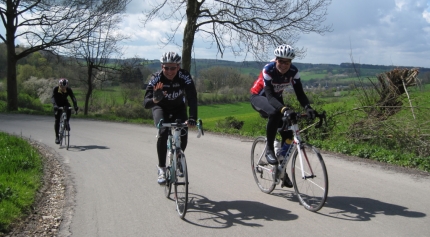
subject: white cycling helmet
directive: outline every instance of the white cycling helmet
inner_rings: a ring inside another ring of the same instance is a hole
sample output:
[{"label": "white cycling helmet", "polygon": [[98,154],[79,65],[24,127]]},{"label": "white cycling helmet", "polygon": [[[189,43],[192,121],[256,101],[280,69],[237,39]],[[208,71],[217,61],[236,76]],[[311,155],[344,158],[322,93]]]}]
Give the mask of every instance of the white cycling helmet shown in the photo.
[{"label": "white cycling helmet", "polygon": [[177,64],[181,63],[181,56],[174,52],[167,52],[163,54],[160,60],[160,62],[164,64],[165,63],[177,63]]},{"label": "white cycling helmet", "polygon": [[274,55],[277,57],[281,58],[292,59],[290,60],[294,59],[295,55],[294,49],[289,45],[286,45],[285,44],[278,46],[274,51]]},{"label": "white cycling helmet", "polygon": [[59,79],[59,86],[63,86],[62,87],[68,86],[68,80],[66,78],[63,78]]}]

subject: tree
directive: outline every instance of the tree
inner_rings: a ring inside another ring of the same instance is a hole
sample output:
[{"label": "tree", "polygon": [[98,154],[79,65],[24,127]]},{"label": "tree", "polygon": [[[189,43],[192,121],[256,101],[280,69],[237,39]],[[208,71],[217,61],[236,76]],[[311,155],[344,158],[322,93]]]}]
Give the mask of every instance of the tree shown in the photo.
[{"label": "tree", "polygon": [[[53,49],[58,46],[63,46],[85,37],[112,15],[124,11],[126,5],[129,1],[119,0],[96,0],[92,1],[70,0],[0,0],[0,14],[2,22],[5,28],[6,35],[0,34],[0,38],[6,44],[7,52],[7,110],[12,111],[18,109],[18,97],[16,64],[19,60],[34,52],[46,49]],[[23,51],[18,52],[15,50],[17,37],[24,41],[28,44]]]},{"label": "tree", "polygon": [[[85,37],[72,43],[68,53],[75,58],[77,64],[86,69],[86,74],[84,77],[83,82],[87,87],[87,91],[85,97],[84,115],[88,114],[89,103],[94,87],[95,79],[102,83],[109,78],[109,72],[120,71],[120,58],[122,54],[122,47],[118,43],[128,37],[115,33],[114,33],[120,21],[119,15],[111,15],[111,18],[106,20],[106,22],[100,24],[89,34]],[[130,0],[121,0],[127,2]]]},{"label": "tree", "polygon": [[[186,21],[183,33],[182,48],[182,67],[189,71],[191,67],[191,55],[194,41],[197,33],[204,39],[209,39],[216,47],[218,52],[223,56],[225,50],[231,50],[236,56],[244,52],[253,54],[257,58],[261,59],[268,52],[280,44],[287,43],[293,46],[297,41],[300,34],[313,32],[321,34],[332,29],[328,26],[321,26],[327,14],[327,8],[331,0],[244,0],[184,0],[180,1],[174,0],[160,0],[156,5],[144,12],[143,24],[145,25],[156,17],[173,22],[172,32],[164,44],[174,42],[174,38],[184,21]],[[297,50],[302,56],[306,51],[302,48]],[[154,1],[147,1],[149,5]]]}]

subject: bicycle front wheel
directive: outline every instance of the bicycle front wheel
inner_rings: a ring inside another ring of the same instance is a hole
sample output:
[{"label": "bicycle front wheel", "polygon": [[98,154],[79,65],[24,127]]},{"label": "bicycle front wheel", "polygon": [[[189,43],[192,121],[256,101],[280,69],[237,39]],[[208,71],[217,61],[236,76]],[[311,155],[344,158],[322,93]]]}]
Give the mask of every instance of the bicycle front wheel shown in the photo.
[{"label": "bicycle front wheel", "polygon": [[274,189],[276,185],[273,169],[274,167],[267,162],[265,157],[266,149],[266,137],[257,137],[254,141],[252,146],[251,153],[251,165],[252,171],[255,181],[262,192],[267,193],[271,193]]},{"label": "bicycle front wheel", "polygon": [[296,150],[293,156],[291,169],[294,188],[300,202],[307,210],[315,212],[321,209],[324,205],[327,198],[329,184],[328,183],[328,177],[326,167],[322,156],[316,148],[308,144],[304,144],[302,148]]},{"label": "bicycle front wheel", "polygon": [[172,180],[174,177],[173,178],[171,172],[171,168],[173,165],[173,161],[172,163],[170,152],[168,152],[166,159],[166,167],[167,165],[166,174],[166,184],[164,188],[164,191],[166,198],[169,198],[170,194],[171,194]]},{"label": "bicycle front wheel", "polygon": [[175,173],[176,177],[176,181],[174,184],[175,189],[174,187],[175,196],[177,211],[182,220],[185,216],[187,210],[188,198],[188,173],[186,159],[184,154],[180,153],[178,156],[176,164],[176,171]]},{"label": "bicycle front wheel", "polygon": [[64,129],[64,135],[63,133],[64,143],[65,145],[67,150],[69,149],[70,141],[70,131],[68,129]]}]

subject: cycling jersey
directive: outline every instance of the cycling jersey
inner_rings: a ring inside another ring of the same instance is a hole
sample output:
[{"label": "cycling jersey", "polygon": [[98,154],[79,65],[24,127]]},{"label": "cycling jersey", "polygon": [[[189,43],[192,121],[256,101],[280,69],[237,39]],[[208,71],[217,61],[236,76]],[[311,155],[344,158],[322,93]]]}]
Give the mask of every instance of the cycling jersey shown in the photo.
[{"label": "cycling jersey", "polygon": [[[177,111],[185,108],[185,98],[187,99],[189,108],[189,118],[196,120],[197,118],[197,94],[194,83],[191,76],[187,71],[183,69],[179,69],[177,74],[172,81],[170,80],[163,75],[162,71],[153,74],[147,87],[146,90],[144,102],[144,107],[147,109],[152,108],[155,106],[159,106],[167,111]],[[163,87],[162,91],[166,91],[166,95],[161,101],[156,104],[153,101],[153,94],[155,85],[160,82],[163,83]]]},{"label": "cycling jersey", "polygon": [[70,104],[67,98],[69,95],[71,99],[75,108],[77,107],[77,101],[71,88],[69,87],[66,88],[66,92],[61,91],[59,88],[59,86],[55,86],[57,87],[54,87],[52,95],[51,100],[54,106],[56,105],[59,107],[66,106],[70,106]]},{"label": "cycling jersey", "polygon": [[277,70],[276,66],[276,62],[271,62],[265,65],[258,78],[254,83],[250,90],[251,94],[255,95],[266,96],[270,104],[274,107],[279,110],[283,107],[283,104],[278,101],[282,100],[282,93],[288,86],[292,85],[298,100],[303,107],[310,103],[303,90],[298,69],[292,63],[289,69],[286,73],[282,74]]}]

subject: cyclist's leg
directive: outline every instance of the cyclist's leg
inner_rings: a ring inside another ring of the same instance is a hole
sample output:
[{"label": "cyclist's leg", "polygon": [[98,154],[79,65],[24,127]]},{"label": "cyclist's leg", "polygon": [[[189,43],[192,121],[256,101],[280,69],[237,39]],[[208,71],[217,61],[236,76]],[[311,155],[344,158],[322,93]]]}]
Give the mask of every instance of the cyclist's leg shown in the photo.
[{"label": "cyclist's leg", "polygon": [[[274,155],[274,142],[279,124],[279,120],[280,122],[282,118],[282,114],[273,107],[269,102],[266,97],[257,95],[253,95],[251,98],[251,104],[253,108],[257,111],[263,116],[268,116],[268,121],[266,127],[267,149],[270,152]],[[275,156],[273,162],[277,161],[276,157]],[[280,102],[282,103],[282,97]]]},{"label": "cyclist's leg", "polygon": [[[168,136],[168,129],[163,127],[160,131],[159,137],[157,141],[157,151],[158,155],[159,167],[165,167],[166,158],[167,152],[167,145],[166,147]],[[162,108],[158,106],[154,106],[152,110],[155,125],[157,125],[162,118],[165,122],[169,122],[163,118],[165,118],[165,114]]]},{"label": "cyclist's leg", "polygon": [[61,111],[59,109],[54,116],[55,118],[54,129],[55,133],[56,143],[57,143],[59,133],[60,119],[61,115]]},{"label": "cyclist's leg", "polygon": [[[182,123],[183,122],[184,122],[188,119],[186,107],[183,108],[177,111],[173,114],[173,121],[177,120],[175,119],[180,119]],[[184,152],[187,146],[188,138],[188,128],[186,127],[181,130],[181,148]]]}]

